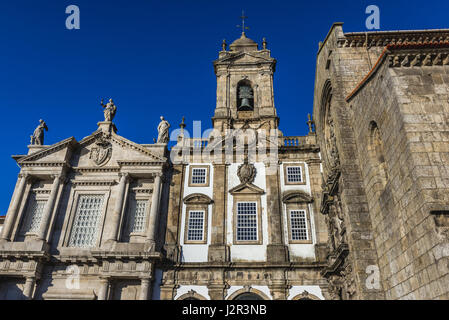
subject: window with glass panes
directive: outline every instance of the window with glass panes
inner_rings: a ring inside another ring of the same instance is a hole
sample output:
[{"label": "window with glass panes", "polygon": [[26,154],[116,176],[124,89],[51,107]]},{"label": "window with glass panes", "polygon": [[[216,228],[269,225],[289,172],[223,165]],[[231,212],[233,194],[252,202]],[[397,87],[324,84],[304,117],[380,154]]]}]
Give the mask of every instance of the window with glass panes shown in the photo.
[{"label": "window with glass panes", "polygon": [[189,211],[189,215],[187,233],[187,241],[203,241],[204,239],[204,225],[205,221],[204,220],[205,212],[203,211]]},{"label": "window with glass panes", "polygon": [[40,228],[44,210],[45,206],[47,202],[46,200],[36,200],[34,194],[29,200],[27,207],[26,216],[22,230],[22,234],[30,233],[34,233],[38,232]]},{"label": "window with glass panes", "polygon": [[258,241],[258,233],[257,210],[257,202],[238,202],[237,205],[237,218],[236,241]]},{"label": "window with glass panes", "polygon": [[96,243],[98,235],[98,229],[102,212],[104,199],[104,195],[80,195],[73,223],[72,230],[69,242],[69,246],[72,247],[87,248],[94,247]]},{"label": "window with glass panes", "polygon": [[291,239],[294,241],[301,241],[308,240],[309,238],[308,233],[307,220],[306,211],[302,210],[292,210],[291,209],[290,214]]},{"label": "window with glass panes", "polygon": [[206,179],[207,179],[206,175],[207,173],[207,169],[205,168],[192,168],[191,184],[206,184]]},{"label": "window with glass panes", "polygon": [[141,200],[131,199],[130,202],[128,214],[128,228],[129,233],[141,233],[145,231],[145,224],[146,212],[147,204],[148,200]]},{"label": "window with glass panes", "polygon": [[301,166],[289,166],[291,167],[287,167],[287,182],[292,183],[301,183],[302,181],[302,177]]}]

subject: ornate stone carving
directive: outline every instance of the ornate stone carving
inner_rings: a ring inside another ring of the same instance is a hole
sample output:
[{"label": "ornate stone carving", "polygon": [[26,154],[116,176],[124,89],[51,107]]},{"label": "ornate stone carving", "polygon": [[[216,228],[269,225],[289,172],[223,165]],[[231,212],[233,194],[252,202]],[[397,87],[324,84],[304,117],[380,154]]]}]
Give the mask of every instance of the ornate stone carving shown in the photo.
[{"label": "ornate stone carving", "polygon": [[352,266],[349,262],[341,273],[343,278],[346,293],[349,298],[351,298],[355,295],[356,291],[355,282],[354,276],[352,270]]},{"label": "ornate stone carving", "polygon": [[334,123],[333,119],[329,116],[327,123],[328,129],[326,139],[327,146],[329,157],[329,161],[330,167],[332,171],[339,167],[340,165],[339,152],[337,147]]},{"label": "ornate stone carving", "polygon": [[249,163],[247,157],[245,157],[245,162],[241,165],[239,166],[237,174],[242,184],[247,184],[245,183],[251,184],[253,183],[257,173],[257,171],[254,165]]},{"label": "ornate stone carving", "polygon": [[101,106],[103,107],[104,111],[104,113],[105,121],[112,122],[115,116],[117,108],[114,103],[112,99],[110,99],[108,103],[105,105],[103,102],[103,100],[101,100]]},{"label": "ornate stone carving", "polygon": [[170,124],[165,120],[163,116],[160,117],[161,121],[160,124],[158,126],[158,136],[157,143],[161,143],[166,144],[169,142],[169,132]]},{"label": "ornate stone carving", "polygon": [[44,120],[40,119],[42,120],[39,120],[40,124],[38,126],[34,131],[33,135],[31,137],[31,145],[43,145],[44,143],[44,131],[48,131],[48,128]]},{"label": "ornate stone carving", "polygon": [[107,163],[111,157],[112,153],[112,144],[107,140],[103,138],[99,138],[95,143],[95,147],[92,148],[90,152],[90,157],[94,162],[97,166],[103,165]]}]

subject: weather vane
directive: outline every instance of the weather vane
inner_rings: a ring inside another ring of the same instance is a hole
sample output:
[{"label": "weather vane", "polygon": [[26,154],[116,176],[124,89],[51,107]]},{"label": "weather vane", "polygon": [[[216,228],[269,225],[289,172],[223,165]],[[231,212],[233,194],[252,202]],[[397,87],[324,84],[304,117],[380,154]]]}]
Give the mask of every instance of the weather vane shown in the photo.
[{"label": "weather vane", "polygon": [[242,11],[242,16],[240,17],[242,20],[242,25],[237,25],[238,28],[242,28],[242,33],[246,32],[245,31],[245,30],[249,30],[249,27],[245,26],[245,19],[249,18],[246,16],[245,15],[243,9]]}]

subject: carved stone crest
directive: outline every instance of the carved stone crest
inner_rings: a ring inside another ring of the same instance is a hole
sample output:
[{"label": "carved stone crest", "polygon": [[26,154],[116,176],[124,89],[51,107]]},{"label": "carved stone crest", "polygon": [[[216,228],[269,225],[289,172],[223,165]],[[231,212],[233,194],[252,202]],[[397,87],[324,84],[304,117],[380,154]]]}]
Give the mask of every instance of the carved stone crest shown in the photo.
[{"label": "carved stone crest", "polygon": [[242,184],[248,183],[249,184],[253,183],[257,172],[255,166],[245,161],[245,163],[239,166],[237,173],[238,176]]},{"label": "carved stone crest", "polygon": [[103,138],[99,138],[95,143],[95,147],[92,148],[90,152],[90,157],[94,162],[97,166],[103,165],[107,163],[111,157],[112,153],[112,144],[107,140]]}]

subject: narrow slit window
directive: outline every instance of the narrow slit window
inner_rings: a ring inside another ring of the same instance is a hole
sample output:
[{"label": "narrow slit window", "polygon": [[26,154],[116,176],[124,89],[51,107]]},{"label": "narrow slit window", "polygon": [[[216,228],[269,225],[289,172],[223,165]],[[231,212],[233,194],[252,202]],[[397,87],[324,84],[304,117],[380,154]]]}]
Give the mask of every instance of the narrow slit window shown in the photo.
[{"label": "narrow slit window", "polygon": [[237,204],[237,241],[258,241],[258,233],[257,210],[257,202],[241,202]]},{"label": "narrow slit window", "polygon": [[291,239],[294,241],[305,241],[309,240],[307,221],[306,211],[302,210],[291,210],[290,212],[291,234]]},{"label": "narrow slit window", "polygon": [[204,234],[205,212],[203,211],[190,211],[189,214],[188,225],[188,229],[187,240],[190,241],[204,241]]}]

